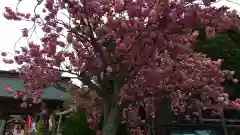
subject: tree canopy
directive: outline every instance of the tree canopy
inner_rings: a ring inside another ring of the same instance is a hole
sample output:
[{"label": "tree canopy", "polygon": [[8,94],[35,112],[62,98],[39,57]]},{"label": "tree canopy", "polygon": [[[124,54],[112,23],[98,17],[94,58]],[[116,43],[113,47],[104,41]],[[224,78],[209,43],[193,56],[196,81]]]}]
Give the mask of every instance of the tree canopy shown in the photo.
[{"label": "tree canopy", "polygon": [[[44,35],[41,39],[41,45],[27,38],[31,35],[26,27],[22,29],[22,36],[28,39],[28,46],[15,51],[17,52],[13,59],[3,58],[4,62],[10,64],[14,62],[21,66],[17,71],[22,79],[25,90],[19,96],[24,97],[23,103],[28,98],[32,98],[34,103],[41,102],[42,95],[44,88],[54,85],[56,81],[60,79],[61,74],[65,72],[73,74],[82,82],[85,87],[80,89],[91,99],[88,103],[82,104],[86,112],[90,128],[98,129],[98,125],[102,111],[104,115],[102,135],[115,135],[120,122],[130,125],[134,125],[145,124],[139,117],[137,108],[143,103],[149,106],[149,113],[155,119],[155,97],[160,97],[167,96],[171,98],[173,111],[178,111],[190,104],[204,106],[213,104],[224,105],[228,105],[229,101],[228,96],[222,84],[225,80],[225,75],[232,76],[233,72],[223,72],[221,69],[222,59],[213,60],[202,53],[193,52],[192,46],[198,36],[198,27],[203,24],[206,28],[205,32],[207,37],[211,37],[215,36],[216,31],[222,31],[230,27],[235,27],[239,25],[239,20],[235,11],[220,10],[214,7],[210,6],[211,1],[204,0],[205,7],[192,1],[178,0],[174,1],[162,0],[48,0],[38,1],[38,5],[44,2],[45,6],[41,13],[22,13],[19,11],[15,11],[8,7],[5,8],[4,17],[9,20],[22,21],[32,21],[34,25],[41,27]],[[62,12],[66,12],[67,20],[60,19],[58,14],[65,14]],[[5,91],[11,93],[11,88],[5,86]],[[238,83],[237,79],[231,78],[234,83]],[[67,51],[64,48],[71,46],[71,49]],[[6,52],[2,52],[2,56],[6,56]],[[59,52],[58,48],[62,48]]]}]

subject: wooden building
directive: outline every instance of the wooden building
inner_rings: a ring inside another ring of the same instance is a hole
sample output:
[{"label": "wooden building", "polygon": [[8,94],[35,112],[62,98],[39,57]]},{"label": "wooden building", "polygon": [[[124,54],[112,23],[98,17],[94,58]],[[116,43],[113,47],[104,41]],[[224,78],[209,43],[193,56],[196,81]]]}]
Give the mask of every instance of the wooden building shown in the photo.
[{"label": "wooden building", "polygon": [[[235,108],[229,107],[224,107],[222,113],[217,115],[214,115],[213,111],[213,107],[209,107],[204,110],[197,110],[199,111],[199,115],[195,116],[191,114],[191,112],[187,113],[183,113],[178,115],[174,115],[174,113],[172,112],[170,100],[166,98],[161,98],[156,101],[157,106],[156,115],[156,123],[154,127],[157,135],[240,135],[240,111]],[[192,118],[187,118],[186,116],[190,117]]]},{"label": "wooden building", "polygon": [[[15,123],[19,124],[20,121],[20,125],[27,121],[28,116],[32,116],[34,121],[35,120],[39,119],[39,114],[43,109],[43,107],[47,110],[45,115],[48,116],[55,110],[61,107],[63,102],[63,100],[62,99],[68,94],[61,88],[63,87],[58,87],[58,85],[55,86],[57,87],[50,87],[44,90],[43,97],[43,102],[38,104],[31,104],[33,105],[26,108],[19,107],[23,100],[19,99],[14,99],[13,95],[4,92],[3,87],[6,85],[10,86],[14,91],[19,90],[24,90],[22,83],[17,73],[10,73],[6,71],[0,71],[0,88],[3,90],[0,90],[0,135],[5,135],[6,132],[12,128],[13,124]],[[70,78],[62,78],[59,83],[68,85],[67,84]],[[21,126],[21,128],[26,128],[23,126]]]}]

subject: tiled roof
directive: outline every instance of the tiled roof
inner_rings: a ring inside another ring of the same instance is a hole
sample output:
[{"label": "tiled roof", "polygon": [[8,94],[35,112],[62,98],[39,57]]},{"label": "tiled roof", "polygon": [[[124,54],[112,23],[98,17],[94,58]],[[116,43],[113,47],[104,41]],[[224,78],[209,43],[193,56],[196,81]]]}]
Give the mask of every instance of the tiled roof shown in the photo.
[{"label": "tiled roof", "polygon": [[[0,97],[6,97],[10,98],[14,96],[15,95],[11,95],[5,92],[4,93],[3,87],[6,85],[10,86],[14,91],[20,90],[24,90],[22,83],[22,80],[20,78],[16,77],[17,75],[13,77],[13,74],[8,74],[11,76],[8,76],[6,72],[1,72],[0,70]],[[66,96],[67,94],[67,93],[57,89],[54,87],[50,87],[44,90],[43,98],[46,100],[60,100]]]}]

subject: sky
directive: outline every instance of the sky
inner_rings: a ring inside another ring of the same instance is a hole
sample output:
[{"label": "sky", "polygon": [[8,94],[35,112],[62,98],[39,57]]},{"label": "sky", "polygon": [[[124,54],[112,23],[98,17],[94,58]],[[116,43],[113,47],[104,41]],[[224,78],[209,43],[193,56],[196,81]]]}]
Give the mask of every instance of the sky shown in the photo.
[{"label": "sky", "polygon": [[[26,41],[24,39],[19,41],[16,45],[16,43],[19,39],[21,36],[21,29],[25,28],[29,28],[33,25],[31,23],[21,22],[8,21],[1,15],[4,11],[4,7],[12,7],[14,10],[18,2],[18,0],[1,0],[0,3],[0,42],[0,52],[4,51],[14,53],[14,48],[19,48],[20,46],[24,46],[26,45]],[[18,9],[20,12],[31,13],[32,13],[35,5],[36,5],[37,1],[38,0],[22,0],[21,4],[20,4]],[[239,9],[239,13],[240,11],[240,5],[234,4],[236,3],[240,4],[240,0],[231,0],[235,3],[227,2],[227,0],[218,0],[221,1],[216,4],[218,6],[225,5],[237,10]],[[9,70],[17,67],[15,66],[17,65],[7,65],[2,62],[1,57],[0,58],[0,70]],[[38,41],[42,34],[41,30],[37,29],[35,33],[33,35],[31,39],[34,41]],[[41,9],[44,5],[42,4],[37,10],[40,14]]]},{"label": "sky", "polygon": [[[2,14],[4,13],[4,7],[11,7],[15,9],[16,6],[18,2],[18,0],[3,0],[1,1],[0,2],[0,42],[1,40],[0,47],[0,52],[4,51],[6,52],[10,52],[13,54],[15,46],[16,43],[16,48],[17,47],[24,46],[26,45],[26,41],[25,43],[24,40],[19,41],[17,45],[16,42],[18,41],[21,36],[21,29],[25,28],[29,28],[33,25],[30,23],[9,21],[4,18]],[[18,10],[24,12],[29,13],[33,12],[34,6],[38,2],[35,0],[23,0],[21,4],[19,4],[19,6]],[[16,65],[9,65],[5,64],[2,62],[2,58],[0,58],[0,70],[7,70],[11,69],[16,68]],[[38,29],[37,32],[37,36],[35,33],[32,38],[34,41],[35,39],[37,40],[41,33]]]}]

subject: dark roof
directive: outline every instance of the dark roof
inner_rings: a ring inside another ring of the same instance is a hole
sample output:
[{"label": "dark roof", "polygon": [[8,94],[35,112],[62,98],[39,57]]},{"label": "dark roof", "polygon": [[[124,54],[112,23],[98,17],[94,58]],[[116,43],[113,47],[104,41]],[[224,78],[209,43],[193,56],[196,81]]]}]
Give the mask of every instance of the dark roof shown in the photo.
[{"label": "dark roof", "polygon": [[[10,86],[14,91],[20,90],[24,90],[22,83],[22,80],[19,78],[18,73],[12,73],[5,71],[0,71],[0,89],[1,87],[0,93],[0,97],[9,98],[13,98],[14,95],[11,95],[5,92],[4,93],[3,87],[6,85]],[[60,100],[66,96],[67,94],[67,93],[55,88],[56,87],[50,87],[44,90],[43,98],[46,100]],[[65,78],[65,77],[61,79],[64,80],[69,80],[69,78]]]}]

